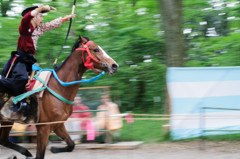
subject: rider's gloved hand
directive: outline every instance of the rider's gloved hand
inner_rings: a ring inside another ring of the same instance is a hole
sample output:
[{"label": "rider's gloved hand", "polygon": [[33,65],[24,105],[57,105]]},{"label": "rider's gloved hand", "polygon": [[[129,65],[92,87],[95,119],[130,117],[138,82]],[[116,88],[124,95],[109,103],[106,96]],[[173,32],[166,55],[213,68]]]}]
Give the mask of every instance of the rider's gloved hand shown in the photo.
[{"label": "rider's gloved hand", "polygon": [[73,20],[76,16],[76,14],[69,14],[71,15],[67,15],[63,18],[67,18],[65,19],[69,20],[72,18]]},{"label": "rider's gloved hand", "polygon": [[53,11],[57,9],[48,5],[41,5],[38,7],[40,13],[41,12],[48,12],[52,10]]},{"label": "rider's gloved hand", "polygon": [[61,20],[64,22],[70,20],[72,18],[73,20],[76,16],[76,14],[69,14],[71,15],[67,15]]},{"label": "rider's gloved hand", "polygon": [[56,11],[57,9],[51,6],[50,7],[51,12],[52,11]]}]

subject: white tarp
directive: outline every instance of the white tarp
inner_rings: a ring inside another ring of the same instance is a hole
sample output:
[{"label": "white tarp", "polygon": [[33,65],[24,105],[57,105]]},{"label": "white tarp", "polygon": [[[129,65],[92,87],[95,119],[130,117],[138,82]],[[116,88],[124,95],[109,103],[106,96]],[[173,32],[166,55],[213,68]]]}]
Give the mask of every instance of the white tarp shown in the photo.
[{"label": "white tarp", "polygon": [[[202,130],[239,130],[240,133],[240,111],[234,109],[240,109],[240,67],[203,67],[191,68],[187,67],[185,68],[168,68],[167,73],[167,84],[171,102],[171,122],[170,120],[171,128],[171,135],[175,140],[180,139],[195,137],[202,135],[211,135],[233,133],[237,131],[205,131],[204,134]],[[234,110],[212,109],[212,108],[229,108]],[[212,107],[209,109],[203,109],[203,107]]]}]

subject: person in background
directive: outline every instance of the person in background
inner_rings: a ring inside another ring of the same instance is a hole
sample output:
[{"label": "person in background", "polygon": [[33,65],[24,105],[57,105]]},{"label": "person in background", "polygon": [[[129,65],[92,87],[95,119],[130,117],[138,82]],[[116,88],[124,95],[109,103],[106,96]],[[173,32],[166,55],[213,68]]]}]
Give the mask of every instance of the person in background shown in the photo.
[{"label": "person in background", "polygon": [[[0,93],[6,93],[10,96],[16,96],[22,94],[28,81],[28,72],[31,72],[32,65],[36,62],[35,55],[37,47],[37,43],[39,36],[48,31],[56,28],[60,27],[62,23],[75,17],[76,15],[73,14],[65,16],[64,18],[58,18],[50,22],[43,23],[43,17],[42,13],[48,12],[52,10],[56,10],[56,9],[47,5],[41,5],[39,6],[35,6],[27,8],[21,13],[23,17],[20,24],[19,29],[19,33],[20,35],[18,39],[17,46],[17,51],[13,51],[9,60],[5,65],[1,74],[0,81]],[[24,100],[16,104],[15,103],[13,110],[20,114],[25,112],[30,105]]]},{"label": "person in background", "polygon": [[[67,130],[70,131],[82,131],[86,130],[87,124],[87,120],[74,121],[75,120],[77,120],[87,118],[91,118],[92,116],[91,112],[83,112],[81,113],[72,113],[68,120],[70,122],[66,122],[65,125]],[[86,111],[90,110],[89,107],[82,104],[81,97],[77,96],[74,100],[73,111]],[[70,135],[71,139],[76,143],[74,144],[79,144],[81,141],[81,135]],[[73,121],[71,121],[72,119]]]},{"label": "person in background", "polygon": [[101,99],[102,105],[101,104],[98,108],[99,112],[97,112],[96,116],[96,120],[95,125],[96,129],[103,130],[107,130],[109,131],[108,136],[106,140],[109,140],[105,142],[111,143],[113,141],[111,141],[113,136],[117,136],[118,131],[117,130],[121,128],[122,128],[123,125],[121,115],[120,117],[120,112],[117,104],[112,102],[109,96],[109,95],[105,94],[107,95],[102,95]]},{"label": "person in background", "polygon": [[[21,132],[24,133],[25,129],[26,131],[27,126],[23,124],[18,123],[14,123],[11,130],[13,132],[19,132],[17,133]],[[23,138],[19,136],[9,136],[9,140],[14,143],[18,143],[24,140],[23,139]]]}]

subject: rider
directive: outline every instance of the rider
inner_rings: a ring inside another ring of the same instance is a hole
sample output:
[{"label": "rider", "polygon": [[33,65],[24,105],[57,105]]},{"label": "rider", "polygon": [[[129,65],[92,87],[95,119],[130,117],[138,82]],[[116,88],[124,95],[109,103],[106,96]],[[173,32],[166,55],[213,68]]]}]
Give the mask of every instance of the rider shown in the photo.
[{"label": "rider", "polygon": [[[58,18],[50,22],[44,23],[42,25],[43,18],[42,13],[48,12],[52,10],[56,10],[56,9],[47,5],[41,5],[39,6],[35,6],[27,8],[21,13],[23,17],[20,24],[19,29],[20,37],[19,35],[17,46],[17,51],[13,51],[9,60],[5,65],[1,74],[0,85],[0,92],[8,94],[12,96],[16,96],[24,92],[26,83],[28,82],[28,72],[31,72],[32,63],[33,65],[37,61],[34,56],[37,47],[37,43],[39,36],[48,31],[56,28],[60,27],[62,23],[75,17],[75,14],[67,15],[63,18]],[[14,105],[14,110],[19,113],[23,113],[28,107],[28,103],[24,100]]]}]

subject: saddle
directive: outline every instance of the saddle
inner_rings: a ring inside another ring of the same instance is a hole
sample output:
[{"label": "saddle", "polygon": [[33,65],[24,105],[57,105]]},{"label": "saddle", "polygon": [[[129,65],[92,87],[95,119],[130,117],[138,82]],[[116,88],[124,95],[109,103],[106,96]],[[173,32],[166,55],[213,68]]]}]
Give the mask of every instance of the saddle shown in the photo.
[{"label": "saddle", "polygon": [[[40,104],[41,106],[41,99],[43,95],[44,90],[41,91],[29,96],[26,98],[26,102],[30,105],[28,111],[23,114],[15,113],[17,112],[13,111],[13,105],[14,105],[13,101],[14,97],[12,97],[5,93],[0,93],[0,120],[15,121],[13,122],[26,123],[24,124],[30,123],[34,123],[38,121],[38,109]],[[35,75],[35,71],[32,71],[32,73],[29,79],[29,81],[26,85],[26,92],[30,92],[38,89],[44,86],[44,84],[38,80],[34,79],[33,76]],[[51,72],[49,71],[43,71],[39,73],[37,77],[41,79],[47,84],[51,75]]]}]

